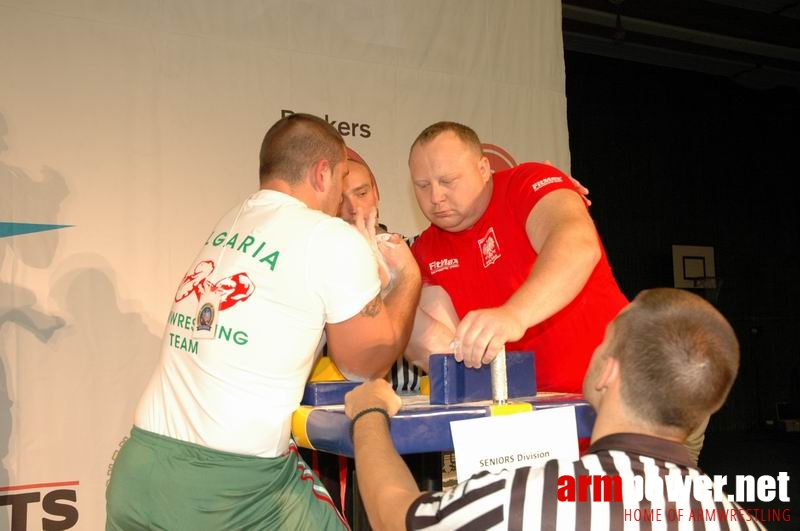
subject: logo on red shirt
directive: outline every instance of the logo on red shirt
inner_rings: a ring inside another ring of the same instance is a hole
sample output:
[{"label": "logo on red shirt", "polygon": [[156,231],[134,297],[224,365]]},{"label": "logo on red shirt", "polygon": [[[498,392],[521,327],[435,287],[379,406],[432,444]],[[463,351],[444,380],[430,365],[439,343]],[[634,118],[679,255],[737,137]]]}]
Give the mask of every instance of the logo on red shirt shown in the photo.
[{"label": "logo on red shirt", "polygon": [[541,179],[537,182],[533,183],[532,188],[534,192],[550,184],[559,183],[563,182],[563,178],[559,176],[551,176],[553,177],[548,177]]},{"label": "logo on red shirt", "polygon": [[499,246],[493,227],[490,227],[483,238],[478,240],[478,246],[481,252],[484,268],[491,266],[494,263],[501,257]]},{"label": "logo on red shirt", "polygon": [[437,260],[429,262],[429,269],[431,275],[447,270],[457,268],[459,267],[459,260],[456,258],[444,258],[446,259]]}]

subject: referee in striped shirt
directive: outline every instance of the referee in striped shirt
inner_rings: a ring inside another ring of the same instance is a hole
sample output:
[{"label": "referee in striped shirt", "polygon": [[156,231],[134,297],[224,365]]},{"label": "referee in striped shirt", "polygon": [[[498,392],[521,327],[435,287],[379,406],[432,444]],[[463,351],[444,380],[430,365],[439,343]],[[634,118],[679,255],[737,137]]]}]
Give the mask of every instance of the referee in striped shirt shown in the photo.
[{"label": "referee in striped shirt", "polygon": [[[722,406],[735,379],[739,363],[739,348],[734,332],[723,316],[702,298],[682,290],[660,288],[641,292],[609,325],[603,343],[596,349],[584,380],[583,394],[597,412],[590,449],[579,461],[550,461],[540,468],[525,467],[496,473],[483,472],[447,491],[420,493],[410,472],[393,447],[388,429],[388,419],[400,409],[400,400],[384,379],[363,384],[346,395],[346,413],[354,421],[353,438],[359,488],[372,526],[377,529],[527,529],[619,530],[624,529],[764,529],[761,523],[725,495],[718,501],[695,498],[693,492],[678,498],[667,492],[667,478],[693,482],[704,474],[692,465],[683,441],[699,423]],[[576,501],[559,501],[559,478],[580,476],[619,477],[623,486],[634,477],[663,486],[663,496],[637,496],[633,489],[610,489],[595,502],[593,492],[577,490]]]}]

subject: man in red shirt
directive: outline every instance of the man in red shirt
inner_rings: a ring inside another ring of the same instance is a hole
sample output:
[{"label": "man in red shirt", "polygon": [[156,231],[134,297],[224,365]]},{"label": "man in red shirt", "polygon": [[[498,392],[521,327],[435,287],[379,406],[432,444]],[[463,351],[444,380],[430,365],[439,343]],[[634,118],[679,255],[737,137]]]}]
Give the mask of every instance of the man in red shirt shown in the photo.
[{"label": "man in red shirt", "polygon": [[475,131],[455,122],[439,122],[425,129],[412,144],[409,162],[416,197],[421,209],[432,225],[415,241],[412,250],[422,272],[423,290],[407,357],[426,370],[429,353],[454,351],[456,358],[470,368],[490,363],[502,348],[535,352],[537,388],[542,391],[580,392],[582,380],[594,348],[601,343],[606,326],[627,302],[614,278],[586,204],[568,176],[548,164],[528,163],[493,174]]}]

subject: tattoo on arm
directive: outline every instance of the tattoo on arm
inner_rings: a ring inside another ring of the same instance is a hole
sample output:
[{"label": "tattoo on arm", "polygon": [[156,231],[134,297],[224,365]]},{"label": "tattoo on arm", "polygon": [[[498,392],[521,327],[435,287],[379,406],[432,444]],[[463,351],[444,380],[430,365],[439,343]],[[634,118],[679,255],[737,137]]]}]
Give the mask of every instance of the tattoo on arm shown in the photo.
[{"label": "tattoo on arm", "polygon": [[365,305],[365,307],[361,310],[360,315],[367,317],[375,317],[381,311],[382,305],[382,300],[379,294],[371,301]]}]

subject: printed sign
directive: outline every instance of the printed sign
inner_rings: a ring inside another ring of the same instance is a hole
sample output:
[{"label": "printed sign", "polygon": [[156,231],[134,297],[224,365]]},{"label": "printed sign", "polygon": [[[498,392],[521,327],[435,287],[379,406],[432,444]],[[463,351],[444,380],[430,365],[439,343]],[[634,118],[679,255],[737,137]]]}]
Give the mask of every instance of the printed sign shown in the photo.
[{"label": "printed sign", "polygon": [[528,466],[540,465],[551,459],[563,459],[574,460],[579,458],[576,417],[574,406],[545,409],[523,413],[457,421],[450,423],[456,458],[458,482],[462,482],[481,470],[497,471]]}]

